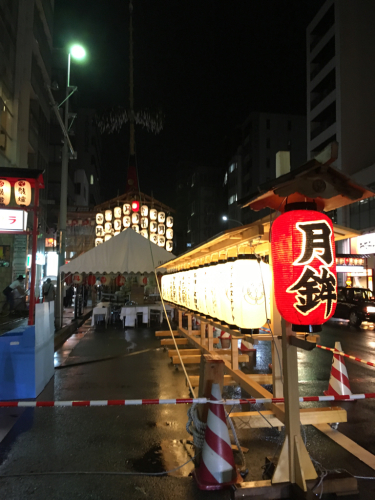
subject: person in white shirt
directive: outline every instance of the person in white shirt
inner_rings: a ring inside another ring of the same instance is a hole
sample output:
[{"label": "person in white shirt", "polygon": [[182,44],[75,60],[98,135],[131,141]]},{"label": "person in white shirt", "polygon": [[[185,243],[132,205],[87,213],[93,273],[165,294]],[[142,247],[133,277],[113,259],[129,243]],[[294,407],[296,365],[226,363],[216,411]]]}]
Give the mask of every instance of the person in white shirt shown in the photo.
[{"label": "person in white shirt", "polygon": [[7,303],[8,301],[10,308],[11,312],[14,308],[14,301],[13,292],[17,289],[21,296],[25,296],[25,291],[23,286],[24,278],[21,274],[19,277],[3,290],[3,293],[6,297]]}]

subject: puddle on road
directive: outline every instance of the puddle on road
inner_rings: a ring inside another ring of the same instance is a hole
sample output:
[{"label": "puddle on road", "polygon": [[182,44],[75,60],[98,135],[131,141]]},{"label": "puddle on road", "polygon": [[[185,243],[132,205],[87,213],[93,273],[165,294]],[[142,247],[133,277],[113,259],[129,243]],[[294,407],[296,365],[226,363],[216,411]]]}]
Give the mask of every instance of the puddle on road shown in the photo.
[{"label": "puddle on road", "polygon": [[[164,440],[159,443],[146,452],[140,459],[132,460],[130,461],[134,470],[138,472],[155,473],[172,470],[186,462],[194,456],[194,450],[192,441],[186,440]],[[187,477],[194,470],[194,464],[192,461],[177,471],[169,473],[170,476],[179,477]]]}]

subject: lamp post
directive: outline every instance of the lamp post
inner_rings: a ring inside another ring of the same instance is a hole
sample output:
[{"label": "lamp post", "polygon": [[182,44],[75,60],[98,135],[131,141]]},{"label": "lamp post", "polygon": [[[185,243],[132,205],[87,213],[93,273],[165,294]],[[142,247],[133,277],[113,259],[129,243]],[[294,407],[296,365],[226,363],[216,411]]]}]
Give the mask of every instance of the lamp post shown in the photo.
[{"label": "lamp post", "polygon": [[62,152],[61,190],[60,199],[60,218],[59,222],[60,232],[59,263],[57,282],[58,314],[59,314],[58,327],[62,328],[62,283],[60,271],[60,267],[65,264],[65,250],[66,228],[67,215],[68,177],[68,172],[69,154],[68,150],[69,134],[69,99],[73,93],[77,90],[77,87],[70,87],[70,70],[71,56],[75,59],[80,60],[84,58],[86,54],[85,49],[79,45],[73,45],[68,54],[66,93],[66,97],[59,106],[60,107],[65,103],[64,122],[64,140]]},{"label": "lamp post", "polygon": [[223,217],[222,215],[222,220],[225,221],[231,221],[236,222],[240,225],[245,225],[242,222],[234,219],[228,218],[228,217],[224,215]]}]

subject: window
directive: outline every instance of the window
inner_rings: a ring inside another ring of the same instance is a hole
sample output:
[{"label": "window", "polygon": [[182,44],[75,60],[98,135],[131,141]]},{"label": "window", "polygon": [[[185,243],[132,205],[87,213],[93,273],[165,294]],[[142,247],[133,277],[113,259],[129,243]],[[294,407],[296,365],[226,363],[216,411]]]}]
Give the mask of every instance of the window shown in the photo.
[{"label": "window", "polygon": [[92,175],[90,175],[90,185],[94,185],[94,176]]},{"label": "window", "polygon": [[224,185],[226,185],[228,180],[228,175],[229,174],[225,173],[224,181]]},{"label": "window", "polygon": [[237,167],[237,162],[236,164],[235,162],[231,164],[229,168],[229,173],[232,173]]},{"label": "window", "polygon": [[270,138],[267,138],[266,141],[266,148],[269,149],[270,149]]},{"label": "window", "polygon": [[266,126],[267,130],[270,130],[270,119],[267,119],[266,122]]},{"label": "window", "polygon": [[236,200],[237,202],[237,194],[230,196],[228,201],[228,205],[230,205],[234,203]]}]

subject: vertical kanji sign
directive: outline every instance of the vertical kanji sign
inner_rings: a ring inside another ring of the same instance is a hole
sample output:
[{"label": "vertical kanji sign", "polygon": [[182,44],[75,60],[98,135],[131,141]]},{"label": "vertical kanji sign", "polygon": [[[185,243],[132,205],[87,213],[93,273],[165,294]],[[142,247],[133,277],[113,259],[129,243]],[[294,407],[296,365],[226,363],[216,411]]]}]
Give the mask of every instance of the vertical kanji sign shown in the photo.
[{"label": "vertical kanji sign", "polygon": [[284,319],[294,325],[320,325],[327,321],[335,312],[337,300],[337,281],[333,223],[326,215],[312,210],[293,210],[285,213],[276,219],[272,227],[272,238],[271,245],[275,296],[277,308]]}]

